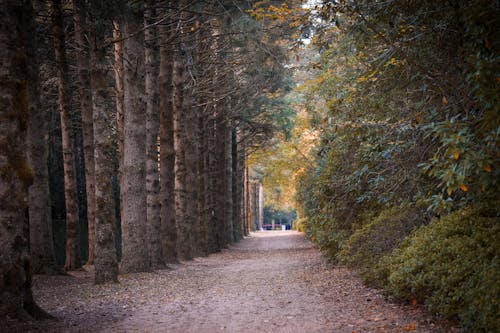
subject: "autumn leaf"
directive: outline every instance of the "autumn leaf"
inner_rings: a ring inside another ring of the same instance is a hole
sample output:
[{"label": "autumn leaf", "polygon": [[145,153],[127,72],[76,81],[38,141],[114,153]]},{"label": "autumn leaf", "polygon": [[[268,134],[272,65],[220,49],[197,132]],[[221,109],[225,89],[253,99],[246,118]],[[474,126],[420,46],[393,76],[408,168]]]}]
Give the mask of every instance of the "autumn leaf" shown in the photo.
[{"label": "autumn leaf", "polygon": [[449,103],[446,97],[444,95],[442,98],[442,102],[443,106],[447,106]]},{"label": "autumn leaf", "polygon": [[455,160],[458,160],[460,156],[460,150],[459,152],[458,150],[454,152],[454,156],[453,154]]},{"label": "autumn leaf", "polygon": [[492,170],[491,166],[487,165],[485,165],[484,167],[483,165],[483,170],[488,173],[490,173]]},{"label": "autumn leaf", "polygon": [[410,322],[409,325],[405,326],[404,329],[406,331],[414,331],[416,328],[416,324],[414,322]]},{"label": "autumn leaf", "polygon": [[411,302],[411,303],[413,306],[417,305],[417,299],[415,298],[413,298]]},{"label": "autumn leaf", "polygon": [[464,192],[467,192],[468,191],[468,187],[464,184],[462,184],[458,187]]}]

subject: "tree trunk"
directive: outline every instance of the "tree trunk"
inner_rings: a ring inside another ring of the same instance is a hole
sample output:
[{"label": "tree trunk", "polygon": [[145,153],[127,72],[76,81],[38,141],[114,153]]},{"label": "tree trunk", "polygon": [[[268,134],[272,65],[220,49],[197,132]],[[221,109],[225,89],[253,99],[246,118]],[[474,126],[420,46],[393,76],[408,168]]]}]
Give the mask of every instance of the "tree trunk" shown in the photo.
[{"label": "tree trunk", "polygon": [[216,213],[217,209],[217,204],[216,200],[217,196],[217,177],[218,179],[216,152],[217,152],[215,135],[216,131],[215,127],[216,121],[216,116],[215,105],[210,105],[211,112],[208,116],[208,125],[206,130],[208,150],[207,151],[208,178],[207,183],[206,199],[207,205],[207,247],[210,253],[220,250],[220,248],[217,240],[218,222]]},{"label": "tree trunk", "polygon": [[244,210],[246,227],[244,233],[245,236],[248,236],[250,231],[251,231],[251,217],[250,196],[250,186],[248,174],[248,167],[246,164],[244,167],[244,187],[245,193],[244,204],[245,208]]},{"label": "tree trunk", "polygon": [[239,192],[239,204],[240,208],[239,211],[240,229],[240,233],[241,239],[247,235],[247,231],[248,229],[246,219],[246,199],[245,176],[245,144],[242,139],[243,135],[243,131],[240,127],[236,133],[236,138],[238,145],[237,152],[238,158],[237,165],[238,178],[237,185]]},{"label": "tree trunk", "polygon": [[[108,68],[106,56],[106,48],[99,44],[105,40],[106,35],[96,20],[93,24],[90,31],[91,51],[91,81],[93,125],[93,137],[95,181],[95,239],[94,246],[95,256],[94,260],[95,272],[95,284],[118,281],[118,262],[116,250],[116,236],[115,205],[112,182],[114,170],[113,162],[110,156],[114,150],[113,134],[110,125],[113,121],[113,115],[107,106],[112,94],[108,85],[106,75]],[[93,13],[94,19],[99,14]]]},{"label": "tree trunk", "polygon": [[207,122],[207,118],[202,109],[200,107],[199,112],[200,114],[198,118],[199,138],[199,149],[198,172],[199,175],[198,180],[198,196],[199,230],[198,247],[201,255],[205,256],[209,254],[207,234],[208,230],[209,216],[208,193],[210,190],[208,182],[209,181],[208,172],[209,171],[208,164],[208,153]]},{"label": "tree trunk", "polygon": [[31,84],[28,87],[30,116],[28,126],[28,147],[27,152],[28,161],[31,166],[37,166],[33,170],[34,179],[32,184],[29,189],[29,220],[31,265],[34,273],[39,274],[55,274],[60,272],[56,264],[53,240],[52,227],[52,219],[49,186],[48,161],[48,149],[47,142],[48,132],[40,102],[40,83],[38,63],[35,52],[37,47],[36,42],[35,29],[32,23],[29,28],[31,29],[25,42],[27,55],[30,60],[28,63],[28,80]]},{"label": "tree trunk", "polygon": [[[116,127],[118,146],[118,181],[120,189],[124,187],[123,178],[123,163],[124,151],[123,147],[124,137],[123,121],[124,109],[124,98],[123,75],[124,70],[123,57],[123,41],[114,42],[114,67],[113,65],[115,80],[115,93],[116,115]],[[119,21],[115,19],[113,22],[113,39],[118,39],[122,37],[120,25]],[[122,210],[123,206],[121,194],[119,200],[120,220],[123,215]]]},{"label": "tree trunk", "polygon": [[144,36],[139,30],[142,26],[142,15],[135,14],[124,23],[124,35],[129,36],[124,42],[124,58],[126,58],[124,69],[124,113],[123,124],[124,134],[123,157],[123,186],[121,190],[122,204],[122,254],[121,269],[122,273],[150,271],[151,265],[149,251],[149,242],[147,230],[147,223],[146,162],[146,124],[144,104],[144,57],[143,46]]},{"label": "tree trunk", "polygon": [[160,184],[161,224],[162,250],[163,257],[166,263],[173,263],[177,262],[177,229],[175,215],[175,178],[174,169],[175,163],[174,140],[173,109],[173,91],[172,68],[173,56],[171,51],[170,38],[171,34],[168,26],[162,25],[160,28],[161,41],[160,52],[160,74],[159,78],[160,96]]},{"label": "tree trunk", "polygon": [[240,173],[240,155],[238,151],[237,136],[237,130],[234,125],[231,132],[232,158],[232,185],[233,207],[232,223],[233,225],[233,238],[235,242],[237,242],[242,239],[241,214],[241,180]]},{"label": "tree trunk", "polygon": [[54,46],[56,65],[56,69],[58,92],[58,106],[61,119],[62,147],[63,152],[64,174],[65,197],[66,207],[66,253],[65,270],[73,270],[81,267],[79,248],[79,219],[77,199],[77,188],[75,167],[74,160],[74,150],[72,136],[72,122],[68,102],[68,97],[66,89],[69,87],[67,76],[68,72],[68,68],[65,51],[65,41],[61,5],[61,0],[52,0],[52,26],[54,38]]},{"label": "tree trunk", "polygon": [[93,265],[94,259],[94,230],[95,208],[95,180],[94,167],[93,128],[90,83],[89,63],[85,37],[86,24],[85,19],[85,9],[84,1],[80,0],[73,0],[74,35],[76,47],[76,61],[79,83],[78,87],[79,91],[80,106],[82,121],[83,144],[87,206],[88,238],[88,256],[87,265]]},{"label": "tree trunk", "polygon": [[28,201],[28,187],[33,183],[34,175],[26,157],[26,148],[27,128],[35,124],[28,124],[31,110],[38,105],[33,94],[39,88],[31,86],[38,84],[38,79],[30,80],[38,71],[30,58],[34,53],[32,41],[35,33],[31,1],[0,0],[0,10],[3,14],[0,23],[0,70],[0,121],[2,128],[0,134],[0,270],[0,318],[8,316],[26,319],[27,314],[36,317],[48,316],[34,302],[31,288],[32,276],[29,248],[29,223],[27,217]]},{"label": "tree trunk", "polygon": [[[159,193],[160,186],[159,181],[158,158],[158,136],[159,128],[158,87],[158,65],[156,31],[156,26],[152,25],[144,31],[145,43],[145,81],[146,103],[146,152],[147,156],[146,165],[147,209],[147,218],[150,247],[151,265],[154,267],[160,267],[165,265],[162,256],[161,229]],[[147,26],[154,23],[154,0],[148,0],[145,9],[144,25]]]},{"label": "tree trunk", "polygon": [[186,129],[185,112],[187,104],[184,98],[184,88],[186,81],[184,60],[179,46],[174,54],[173,76],[174,88],[174,100],[173,104],[174,122],[174,139],[175,161],[175,211],[178,234],[178,257],[183,260],[188,260],[192,258],[190,237],[191,227],[187,214],[186,189],[186,161],[185,157],[186,149]]},{"label": "tree trunk", "polygon": [[233,164],[232,159],[233,156],[232,151],[232,135],[231,124],[230,119],[226,119],[224,128],[225,140],[225,152],[224,156],[225,164],[225,175],[224,179],[225,183],[225,189],[224,193],[225,197],[225,208],[224,206],[225,214],[224,220],[225,222],[225,228],[226,242],[229,244],[234,242],[233,229],[233,201],[232,180],[233,172],[232,168]]},{"label": "tree trunk", "polygon": [[228,226],[226,212],[227,211],[226,206],[227,202],[226,195],[227,190],[226,179],[227,168],[226,149],[226,142],[227,138],[226,129],[227,126],[224,112],[223,103],[219,103],[216,107],[215,151],[216,167],[216,175],[214,191],[215,191],[215,207],[217,238],[218,248],[226,248],[229,242],[227,236],[228,232],[227,228]]}]

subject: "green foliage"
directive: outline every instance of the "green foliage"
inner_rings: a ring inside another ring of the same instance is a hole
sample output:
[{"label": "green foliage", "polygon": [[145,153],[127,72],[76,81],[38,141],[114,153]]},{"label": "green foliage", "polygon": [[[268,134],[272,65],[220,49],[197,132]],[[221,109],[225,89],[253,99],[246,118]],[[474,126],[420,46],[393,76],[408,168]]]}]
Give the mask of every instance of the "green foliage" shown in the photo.
[{"label": "green foliage", "polygon": [[[388,288],[397,296],[410,300],[414,298],[426,303],[432,311],[461,319],[466,329],[473,331],[499,331],[494,319],[499,310],[496,297],[500,292],[495,279],[499,274],[498,212],[500,124],[499,110],[500,82],[498,78],[500,40],[497,27],[500,22],[498,2],[482,0],[460,2],[408,1],[375,2],[346,0],[325,3],[314,9],[322,20],[319,24],[310,23],[309,29],[315,33],[312,42],[318,53],[309,70],[313,76],[297,89],[303,96],[303,108],[308,112],[311,128],[318,136],[316,147],[309,150],[312,163],[297,176],[296,200],[300,216],[304,217],[307,234],[331,257],[358,267],[368,281]],[[419,229],[398,248],[404,238],[416,227],[438,214],[447,216]],[[488,215],[481,207],[490,207]]]},{"label": "green foliage", "polygon": [[293,209],[279,209],[272,205],[265,205],[263,215],[264,220],[263,223],[266,224],[271,224],[273,219],[277,223],[284,225],[289,224],[297,218],[297,212]]},{"label": "green foliage", "polygon": [[376,286],[381,286],[384,282],[378,273],[379,269],[379,261],[382,256],[390,253],[397,248],[403,239],[419,226],[425,223],[425,214],[419,209],[412,207],[402,206],[387,209],[383,211],[377,217],[356,230],[346,243],[345,247],[341,251],[338,256],[341,262],[345,263],[358,268],[360,274],[366,282]]},{"label": "green foliage", "polygon": [[300,218],[295,221],[294,220],[293,229],[300,232],[305,232],[306,230],[306,226],[307,220],[303,218]]},{"label": "green foliage", "polygon": [[415,299],[426,304],[430,311],[440,313],[450,317],[460,317],[466,331],[489,332],[500,330],[500,324],[498,320],[500,287],[497,280],[500,273],[500,217],[493,215],[485,216],[484,211],[469,209],[464,209],[434,220],[427,226],[421,227],[403,243],[401,247],[383,259],[387,277],[387,289],[394,295],[402,299],[409,300]]}]

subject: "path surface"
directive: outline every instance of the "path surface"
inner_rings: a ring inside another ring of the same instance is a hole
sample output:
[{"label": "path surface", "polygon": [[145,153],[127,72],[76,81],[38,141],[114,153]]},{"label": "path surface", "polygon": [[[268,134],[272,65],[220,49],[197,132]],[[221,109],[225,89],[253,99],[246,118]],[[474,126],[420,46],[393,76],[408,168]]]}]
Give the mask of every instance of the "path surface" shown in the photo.
[{"label": "path surface", "polygon": [[378,293],[362,285],[348,269],[329,267],[322,256],[302,234],[292,231],[265,231],[256,233],[221,253],[176,265],[170,269],[150,273],[124,275],[120,277],[121,284],[94,286],[88,273],[81,273],[76,277],[36,277],[34,288],[35,296],[40,305],[61,321],[50,321],[24,326],[23,331],[34,330],[60,332],[271,332],[309,333],[316,332],[448,332],[453,330],[440,327],[422,313],[419,308],[391,303]]}]

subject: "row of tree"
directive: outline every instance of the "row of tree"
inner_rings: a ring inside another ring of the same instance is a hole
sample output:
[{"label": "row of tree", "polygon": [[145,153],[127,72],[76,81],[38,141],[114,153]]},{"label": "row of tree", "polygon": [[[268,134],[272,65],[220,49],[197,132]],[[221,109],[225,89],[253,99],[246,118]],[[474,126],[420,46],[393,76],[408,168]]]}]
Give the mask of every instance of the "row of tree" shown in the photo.
[{"label": "row of tree", "polygon": [[[88,228],[88,265],[95,265],[95,283],[117,281],[119,273],[149,271],[172,263],[215,252],[240,239],[255,227],[258,199],[249,183],[246,157],[252,149],[265,143],[279,127],[276,120],[280,110],[275,102],[286,89],[286,71],[282,66],[285,55],[263,22],[258,22],[246,13],[251,3],[239,4],[232,1],[120,1],[74,0],[70,2],[1,0],[0,5],[4,17],[0,31],[2,68],[1,73],[1,173],[0,198],[1,206],[0,315],[25,311],[33,315],[41,314],[31,295],[31,274],[57,271],[54,249],[52,216],[65,212],[65,270],[77,269],[82,266],[80,236],[82,216],[86,217]],[[58,183],[65,189],[63,195],[56,193]],[[53,107],[58,109],[59,117],[54,117]]]}]

